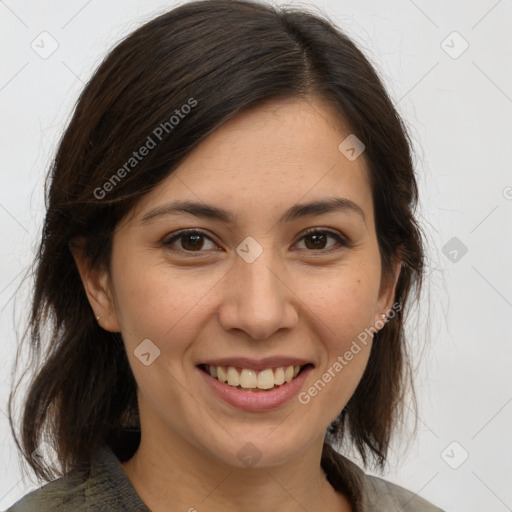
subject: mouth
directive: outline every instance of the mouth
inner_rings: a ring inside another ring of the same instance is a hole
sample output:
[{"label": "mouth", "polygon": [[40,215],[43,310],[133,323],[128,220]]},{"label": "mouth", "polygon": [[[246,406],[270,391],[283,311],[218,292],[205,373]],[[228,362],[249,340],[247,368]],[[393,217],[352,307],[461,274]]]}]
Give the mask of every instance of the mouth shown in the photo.
[{"label": "mouth", "polygon": [[303,373],[313,367],[313,364],[308,363],[303,365],[290,365],[286,366],[270,367],[258,370],[231,366],[224,366],[204,364],[199,364],[198,368],[211,377],[222,383],[226,384],[232,388],[248,392],[266,392],[277,389],[293,381]]}]

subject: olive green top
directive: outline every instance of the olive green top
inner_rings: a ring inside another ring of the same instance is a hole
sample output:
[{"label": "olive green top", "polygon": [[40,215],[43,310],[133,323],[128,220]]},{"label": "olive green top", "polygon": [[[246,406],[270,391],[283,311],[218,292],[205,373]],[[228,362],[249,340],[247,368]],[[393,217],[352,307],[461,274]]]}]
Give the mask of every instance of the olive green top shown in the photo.
[{"label": "olive green top", "polygon": [[[6,512],[90,512],[119,511],[150,512],[135,490],[123,469],[120,461],[109,446],[104,445],[97,453],[93,460],[89,470],[74,470],[67,475],[50,482],[22,497],[19,501],[9,508]],[[415,494],[399,486],[378,477],[366,475],[361,468],[325,444],[322,456],[322,466],[330,483],[335,489],[344,493],[351,502],[354,512],[444,512]]]}]

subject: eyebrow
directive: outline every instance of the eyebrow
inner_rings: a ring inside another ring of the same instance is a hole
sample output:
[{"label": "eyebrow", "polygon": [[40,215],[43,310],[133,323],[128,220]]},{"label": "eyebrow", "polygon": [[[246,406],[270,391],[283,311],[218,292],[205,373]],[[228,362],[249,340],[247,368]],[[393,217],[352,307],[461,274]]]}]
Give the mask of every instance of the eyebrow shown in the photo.
[{"label": "eyebrow", "polygon": [[[200,203],[184,200],[180,200],[161,205],[150,210],[141,218],[140,223],[144,224],[155,218],[166,215],[179,214],[187,214],[206,219],[213,220],[229,224],[235,224],[237,217],[229,211],[222,208],[204,203]],[[365,214],[361,207],[347,198],[335,197],[321,200],[294,205],[283,214],[278,222],[290,222],[304,217],[327,214],[333,212],[355,213],[360,216],[366,225],[366,219]]]}]

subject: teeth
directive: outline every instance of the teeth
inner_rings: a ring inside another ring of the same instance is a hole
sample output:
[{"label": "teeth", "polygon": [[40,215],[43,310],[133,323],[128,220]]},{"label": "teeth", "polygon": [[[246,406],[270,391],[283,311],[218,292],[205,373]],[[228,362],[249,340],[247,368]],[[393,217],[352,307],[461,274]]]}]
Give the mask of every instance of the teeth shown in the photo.
[{"label": "teeth", "polygon": [[275,370],[274,380],[274,384],[276,385],[280,385],[284,383],[285,381],[285,373],[283,368],[281,367],[280,367]]},{"label": "teeth", "polygon": [[243,369],[240,375],[235,368],[231,367],[228,369],[231,370],[235,373],[240,376],[237,384],[246,389],[252,389],[257,387],[258,379],[255,371],[248,369]]},{"label": "teeth", "polygon": [[[273,388],[275,383],[274,374],[272,369],[265,369],[258,374],[257,381],[257,387],[260,389],[269,389]],[[243,370],[242,373],[243,375]]]},{"label": "teeth", "polygon": [[[221,382],[227,382],[228,380],[228,379],[227,375],[222,367],[217,367],[217,379]],[[213,376],[211,372],[211,370],[210,369],[210,374]]]},{"label": "teeth", "polygon": [[227,382],[230,386],[234,386],[235,387],[239,385],[240,385],[240,380],[239,375],[237,371],[234,367],[229,367],[227,373],[227,378],[228,378]]},{"label": "teeth", "polygon": [[244,389],[258,389],[267,390],[289,382],[298,375],[301,367],[297,365],[291,365],[286,367],[271,368],[265,369],[259,372],[249,369],[243,369],[239,372],[234,366],[227,367],[227,371],[221,366],[207,366],[208,371],[212,377],[233,387],[240,387]]}]

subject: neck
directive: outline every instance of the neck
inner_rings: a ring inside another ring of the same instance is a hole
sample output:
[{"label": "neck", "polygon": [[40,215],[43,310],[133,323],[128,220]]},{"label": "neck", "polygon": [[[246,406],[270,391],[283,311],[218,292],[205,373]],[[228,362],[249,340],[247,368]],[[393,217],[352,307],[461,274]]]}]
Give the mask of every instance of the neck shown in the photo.
[{"label": "neck", "polygon": [[262,468],[251,467],[241,468],[231,466],[216,458],[212,457],[183,440],[174,440],[157,436],[142,436],[138,450],[130,460],[121,465],[138,494],[152,512],[168,512],[172,510],[190,511],[259,512],[263,510],[278,510],[282,512],[305,510],[312,512],[351,512],[351,507],[345,496],[335,490],[327,480],[320,464],[323,442],[322,437],[295,458],[279,465]]}]

